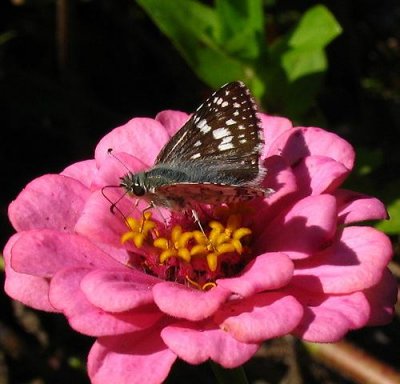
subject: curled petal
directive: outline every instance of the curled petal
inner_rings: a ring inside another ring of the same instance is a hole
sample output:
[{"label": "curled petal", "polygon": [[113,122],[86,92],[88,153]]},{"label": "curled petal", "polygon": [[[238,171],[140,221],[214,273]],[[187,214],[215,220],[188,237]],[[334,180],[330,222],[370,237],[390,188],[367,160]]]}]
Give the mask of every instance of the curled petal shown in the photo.
[{"label": "curled petal", "polygon": [[90,272],[83,278],[80,286],[86,297],[93,305],[109,312],[124,312],[144,305],[153,303],[152,287],[161,280],[133,269],[126,268],[126,271],[96,270]]},{"label": "curled petal", "polygon": [[348,227],[343,229],[340,238],[337,239],[333,245],[312,258],[308,260],[298,261],[294,273],[292,284],[305,287],[309,290],[318,291],[322,290],[327,293],[347,293],[368,288],[378,283],[386,267],[392,256],[392,247],[389,239],[382,233],[373,228],[367,227]]},{"label": "curled petal", "polygon": [[368,302],[362,292],[357,292],[346,295],[331,296],[322,294],[313,296],[308,292],[298,289],[293,292],[297,299],[304,304],[304,315],[299,325],[293,332],[297,336],[307,341],[316,342],[335,342],[339,340],[350,330],[359,328],[363,326],[367,323],[369,315],[369,307]]},{"label": "curled petal", "polygon": [[165,345],[160,336],[158,328],[153,328],[152,330],[116,336],[99,338],[93,346],[88,357],[88,371],[92,384],[108,384],[112,383],[125,384],[158,384],[164,381],[167,377],[171,367],[177,356]]},{"label": "curled petal", "polygon": [[153,289],[154,300],[158,307],[165,313],[171,316],[196,321],[204,319],[212,315],[229,296],[230,292],[218,286],[206,292],[185,287],[185,286],[170,282],[156,284]]},{"label": "curled petal", "polygon": [[264,113],[258,113],[258,118],[260,119],[264,132],[265,143],[264,145],[262,159],[267,158],[270,151],[270,147],[275,140],[284,133],[291,130],[293,127],[292,123],[288,119],[281,117],[276,116],[268,115]]},{"label": "curled petal", "polygon": [[255,342],[259,342],[276,337],[282,336],[291,332],[299,323],[303,315],[303,306],[292,296],[286,295],[283,293],[261,293],[244,300],[236,300],[226,303],[214,316],[215,322],[225,331],[232,335],[237,340],[248,343]]},{"label": "curled petal", "polygon": [[51,304],[48,298],[49,287],[49,283],[48,279],[24,273],[19,273],[14,270],[11,265],[11,260],[12,248],[21,236],[22,235],[17,233],[11,237],[7,243],[3,252],[5,267],[6,278],[4,288],[5,291],[10,297],[36,309],[52,312],[56,312],[57,311]]},{"label": "curled petal", "polygon": [[330,158],[323,156],[307,156],[298,163],[294,168],[294,174],[295,172],[298,187],[302,194],[307,195],[316,195],[333,191],[342,183],[349,173],[349,169],[342,164]]},{"label": "curled petal", "polygon": [[72,328],[84,334],[95,336],[116,335],[151,328],[162,316],[155,306],[145,306],[138,310],[134,310],[117,313],[109,313],[91,304],[83,293],[80,288],[80,284],[85,275],[90,272],[90,269],[80,268],[72,268],[59,271],[51,281],[49,297],[53,306],[64,313],[68,320]]},{"label": "curled petal", "polygon": [[373,220],[388,219],[388,213],[383,203],[376,198],[351,191],[342,189],[338,189],[332,193],[337,199],[339,223],[348,224],[369,220]]},{"label": "curled petal", "polygon": [[290,165],[293,165],[305,157],[312,155],[317,155],[329,157],[344,165],[349,170],[353,169],[354,159],[354,151],[349,143],[335,134],[323,130],[323,129],[311,127],[299,127],[285,132],[273,142],[268,152],[268,156],[274,155],[278,154],[285,158]]},{"label": "curled petal", "polygon": [[269,253],[259,256],[250,263],[241,274],[241,276],[217,280],[218,285],[230,291],[243,297],[248,297],[256,293],[266,290],[274,290],[284,286],[291,280],[293,273],[293,263],[288,256],[283,253]]},{"label": "curled petal", "polygon": [[89,189],[80,182],[69,177],[58,175],[45,175],[30,182],[14,201],[10,204],[8,213],[11,222],[17,231],[24,231],[32,229],[48,228],[57,229],[61,231],[72,232],[76,223],[82,211],[84,204],[90,193]]},{"label": "curled petal", "polygon": [[231,368],[238,367],[252,357],[259,347],[259,343],[244,343],[237,340],[228,333],[218,328],[210,322],[206,323],[181,322],[165,327],[161,333],[161,337],[171,350],[175,353],[182,359],[191,364],[200,364],[210,359],[218,363],[225,368]]},{"label": "curled petal", "polygon": [[293,259],[297,259],[308,258],[315,252],[325,248],[334,235],[336,228],[336,202],[333,196],[327,195],[321,195],[307,197],[301,200],[291,207],[290,211],[284,211],[267,225],[262,235],[264,239],[266,249],[263,251],[280,251],[285,253]]}]

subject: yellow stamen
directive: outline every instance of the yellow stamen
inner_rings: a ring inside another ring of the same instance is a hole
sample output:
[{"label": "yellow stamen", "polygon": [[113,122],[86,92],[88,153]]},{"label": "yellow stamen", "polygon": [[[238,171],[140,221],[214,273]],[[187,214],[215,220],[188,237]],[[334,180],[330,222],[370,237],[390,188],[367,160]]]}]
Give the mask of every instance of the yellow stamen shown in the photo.
[{"label": "yellow stamen", "polygon": [[[251,235],[252,231],[246,227],[242,226],[242,218],[244,214],[238,210],[230,211],[226,208],[223,212],[222,220],[211,220],[205,232],[198,230],[186,231],[179,225],[174,225],[170,231],[163,230],[164,236],[160,237],[155,220],[151,220],[151,212],[145,212],[140,219],[129,217],[125,220],[129,230],[121,236],[121,243],[131,242],[138,248],[143,247],[151,235],[153,248],[158,256],[159,266],[163,268],[171,258],[175,258],[171,265],[179,269],[179,261],[186,264],[183,270],[192,271],[184,278],[193,286],[202,290],[209,290],[216,284],[212,280],[221,276],[220,266],[221,262],[228,263],[232,260],[237,263],[238,257],[248,250],[242,242],[245,237]],[[158,268],[153,263],[153,267],[147,267],[154,270]],[[203,259],[206,265],[199,261]],[[204,270],[205,265],[209,272]],[[192,259],[196,257],[196,262]]]},{"label": "yellow stamen", "polygon": [[234,239],[239,240],[243,237],[251,234],[252,233],[250,229],[245,227],[241,227],[234,232],[233,237]]},{"label": "yellow stamen", "polygon": [[157,238],[153,243],[154,246],[163,250],[167,250],[169,245],[168,242],[168,240],[164,238]]},{"label": "yellow stamen", "polygon": [[170,257],[176,257],[190,264],[192,257],[204,257],[211,272],[217,271],[219,257],[224,254],[236,253],[240,256],[243,252],[243,247],[241,240],[243,237],[251,234],[251,230],[245,227],[241,227],[241,214],[232,214],[227,218],[225,227],[220,221],[213,220],[209,224],[211,231],[206,235],[198,230],[184,232],[181,226],[174,226],[170,233],[170,241],[166,238],[157,238],[153,243],[154,246],[162,250],[159,257],[160,263],[165,263]]},{"label": "yellow stamen", "polygon": [[164,263],[169,258],[177,256],[177,254],[176,250],[172,249],[167,249],[161,253],[159,257],[160,261],[160,263]]},{"label": "yellow stamen", "polygon": [[233,244],[229,243],[224,243],[219,245],[218,244],[217,250],[218,254],[229,253],[235,252],[235,248]]},{"label": "yellow stamen", "polygon": [[192,247],[190,252],[192,256],[196,256],[202,254],[204,254],[209,251],[208,250],[207,246],[198,244]]},{"label": "yellow stamen", "polygon": [[126,223],[130,231],[124,233],[121,237],[121,243],[123,244],[128,241],[132,241],[137,248],[141,248],[143,246],[146,239],[151,231],[156,228],[156,223],[150,219],[152,215],[151,212],[145,212],[140,219],[136,219],[132,217],[128,217],[126,220]]},{"label": "yellow stamen", "polygon": [[218,263],[218,258],[219,254],[214,252],[207,254],[206,258],[209,269],[213,272],[217,269]]}]

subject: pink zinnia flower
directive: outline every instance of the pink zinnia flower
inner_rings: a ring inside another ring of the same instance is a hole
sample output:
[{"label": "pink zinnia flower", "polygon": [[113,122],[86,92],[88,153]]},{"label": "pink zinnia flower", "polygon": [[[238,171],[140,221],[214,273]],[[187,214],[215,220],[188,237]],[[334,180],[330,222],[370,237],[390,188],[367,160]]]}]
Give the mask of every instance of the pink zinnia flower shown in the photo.
[{"label": "pink zinnia flower", "polygon": [[[123,197],[113,215],[101,188],[117,184],[126,171],[116,159],[108,155],[107,150],[112,147],[115,154],[133,173],[151,167],[161,148],[186,120],[188,114],[164,110],[155,119],[135,118],[105,136],[97,146],[94,159],[73,164],[60,174],[43,176],[30,182],[9,208],[9,217],[16,231],[5,247],[6,275],[5,291],[12,297],[36,309],[63,313],[75,330],[97,338],[88,357],[88,371],[93,383],[157,383],[165,379],[177,357],[191,364],[198,364],[210,359],[227,368],[236,367],[250,359],[263,341],[291,333],[302,339],[315,342],[335,342],[349,331],[368,325],[384,324],[391,319],[396,293],[395,281],[386,267],[393,253],[390,241],[384,234],[371,227],[356,225],[361,221],[387,218],[386,210],[378,199],[339,188],[353,167],[354,155],[352,147],[338,136],[318,128],[293,127],[287,119],[260,114],[266,142],[262,158],[269,172],[262,184],[276,191],[263,201],[254,201],[249,204],[208,210],[202,220],[208,239],[204,240],[195,223],[185,217],[165,210],[142,213],[131,198]],[[116,188],[103,191],[111,201],[117,201],[123,192]]]}]

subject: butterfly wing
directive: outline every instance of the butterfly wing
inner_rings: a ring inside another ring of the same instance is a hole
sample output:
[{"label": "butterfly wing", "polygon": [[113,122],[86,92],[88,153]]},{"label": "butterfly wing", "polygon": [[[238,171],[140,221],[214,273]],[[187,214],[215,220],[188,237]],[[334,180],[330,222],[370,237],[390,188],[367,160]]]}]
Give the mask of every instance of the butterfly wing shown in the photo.
[{"label": "butterfly wing", "polygon": [[232,82],[224,86],[211,95],[196,111],[185,124],[170,140],[161,151],[156,160],[155,166],[168,166],[174,168],[181,168],[186,164],[194,164],[199,168],[205,165],[218,164],[224,174],[232,174],[236,178],[239,173],[244,182],[251,182],[266,173],[259,163],[263,142],[262,131],[257,114],[256,105],[247,87],[242,82]]},{"label": "butterfly wing", "polygon": [[257,197],[265,197],[271,191],[260,188],[247,186],[235,186],[223,184],[207,183],[177,183],[175,184],[164,185],[157,188],[157,195],[162,196],[167,200],[176,202],[183,207],[192,202],[214,205],[224,203],[229,204],[251,200]]}]

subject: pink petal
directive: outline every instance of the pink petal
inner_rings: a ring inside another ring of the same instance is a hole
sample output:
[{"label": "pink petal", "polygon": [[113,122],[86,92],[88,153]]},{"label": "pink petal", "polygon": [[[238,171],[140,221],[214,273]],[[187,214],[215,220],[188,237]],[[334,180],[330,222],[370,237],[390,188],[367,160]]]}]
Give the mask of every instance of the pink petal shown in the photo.
[{"label": "pink petal", "polygon": [[105,187],[104,194],[108,188],[117,188],[121,197],[126,191],[120,186],[121,182],[121,177],[123,177],[129,173],[137,173],[145,170],[149,167],[139,159],[124,152],[113,152],[108,158],[104,160],[99,168],[98,172],[93,180],[93,187],[99,189]]},{"label": "pink petal", "polygon": [[24,232],[15,243],[12,249],[12,257],[11,262],[12,268],[21,273],[25,273],[42,277],[50,278],[62,268],[77,267],[92,267],[122,269],[125,267],[115,261],[108,255],[103,252],[92,243],[83,237],[78,235],[63,233],[51,230],[34,230],[36,231]]},{"label": "pink petal", "polygon": [[259,348],[259,344],[255,343],[243,343],[235,339],[228,333],[221,330],[210,323],[203,323],[181,322],[164,328],[161,333],[161,337],[171,350],[177,354],[182,359],[191,364],[199,364],[211,359],[226,368],[232,368],[237,367],[249,360]]},{"label": "pink petal", "polygon": [[333,245],[312,258],[305,260],[296,262],[296,265],[292,282],[296,286],[307,287],[308,290],[322,290],[328,293],[347,293],[368,288],[378,283],[392,255],[392,247],[389,239],[382,233],[373,228],[367,227],[346,227],[341,234],[341,236]]},{"label": "pink petal", "polygon": [[110,133],[103,137],[97,146],[95,152],[95,157],[98,165],[100,165],[109,157],[108,150],[111,149],[116,152],[125,152],[141,160],[144,164],[151,165],[154,163],[156,157],[169,138],[167,130],[156,120],[148,118],[133,118],[124,125],[114,129]]},{"label": "pink petal", "polygon": [[67,318],[72,328],[81,333],[92,336],[116,335],[146,329],[151,327],[162,317],[162,313],[154,306],[149,306],[143,307],[139,310],[134,310],[118,313],[108,313],[93,305],[89,302],[80,288],[80,284],[83,278],[91,270],[86,268],[72,268],[62,270],[55,275],[51,281],[49,297],[52,304],[58,309],[62,311]]},{"label": "pink petal", "polygon": [[278,156],[272,156],[265,160],[264,164],[267,169],[267,175],[263,183],[264,188],[272,188],[274,192],[265,199],[261,204],[257,201],[250,207],[256,209],[257,215],[252,216],[252,225],[255,237],[264,231],[265,224],[274,218],[280,212],[288,206],[289,202],[293,200],[293,196],[297,189],[296,179],[290,167],[288,167],[284,159]]},{"label": "pink petal", "polygon": [[217,280],[217,285],[243,297],[248,297],[256,293],[266,290],[272,290],[280,288],[286,285],[292,277],[293,273],[293,262],[284,253],[270,253],[258,256],[245,268],[239,277],[221,279]]},{"label": "pink petal", "polygon": [[87,188],[91,188],[92,182],[97,173],[96,163],[94,159],[82,161],[73,164],[64,169],[61,173],[61,175],[67,176],[76,180],[84,184]]},{"label": "pink petal", "polygon": [[99,270],[95,270],[89,273],[83,278],[80,286],[86,297],[91,303],[97,307],[109,312],[121,312],[130,310],[144,305],[153,303],[152,287],[161,281],[158,279],[127,267],[125,271]]},{"label": "pink petal", "polygon": [[267,198],[267,201],[270,206],[272,206],[281,200],[285,197],[291,194],[297,190],[296,178],[291,168],[287,166],[283,158],[276,156],[272,156],[265,160],[264,164],[267,169],[267,175],[263,184],[266,188],[272,188],[274,192]]},{"label": "pink petal", "polygon": [[206,292],[188,288],[182,285],[170,282],[166,282],[155,285],[153,288],[154,300],[158,307],[165,313],[171,316],[196,321],[204,319],[212,315],[229,296],[230,292],[218,286]]},{"label": "pink petal", "polygon": [[292,123],[288,119],[281,117],[269,115],[262,113],[257,113],[264,131],[264,139],[265,141],[262,158],[266,158],[268,153],[269,153],[270,147],[275,140],[285,132],[293,128]]},{"label": "pink petal", "polygon": [[[116,190],[108,190],[106,191],[99,191],[93,192],[87,201],[82,213],[75,227],[75,231],[81,235],[90,238],[90,240],[100,243],[106,243],[116,248],[129,248],[129,243],[121,245],[121,236],[130,229],[125,222],[125,217],[133,217],[137,219],[142,218],[143,209],[148,208],[148,203],[142,201],[137,205],[131,197],[127,196],[121,199],[120,191]],[[151,210],[153,221],[163,222],[169,218],[171,213],[165,209],[160,208]],[[117,203],[114,212],[111,211],[112,204],[111,201]],[[141,251],[135,248],[130,250],[137,252]],[[106,197],[102,194],[106,194]]]},{"label": "pink petal", "polygon": [[331,239],[336,229],[336,203],[334,198],[329,195],[321,195],[307,197],[299,201],[287,212],[283,212],[269,223],[267,225],[262,235],[258,236],[256,253],[260,253],[270,251],[283,252],[293,259],[300,259],[309,257],[315,252],[324,248]]},{"label": "pink petal", "polygon": [[288,296],[282,293],[263,293],[255,295],[245,300],[237,300],[226,303],[214,316],[215,323],[218,323],[222,330],[230,334],[239,341],[248,343],[255,342],[261,342],[268,339],[285,335],[292,331],[299,323],[303,315],[303,306],[292,296]]},{"label": "pink petal", "polygon": [[389,219],[388,214],[384,205],[381,201],[376,198],[368,196],[348,190],[340,189],[333,193],[337,200],[339,221],[344,224],[349,224],[369,220]]},{"label": "pink petal", "polygon": [[164,127],[168,133],[171,138],[186,122],[189,118],[188,114],[183,112],[171,110],[165,110],[160,112],[156,115],[155,120],[159,121]]},{"label": "pink petal", "polygon": [[82,211],[85,201],[91,192],[79,182],[69,177],[57,175],[45,175],[34,180],[25,187],[25,188],[9,206],[9,217],[14,227],[17,231],[21,231],[39,228],[51,228],[69,232],[73,231],[74,226]]},{"label": "pink petal", "polygon": [[392,320],[394,312],[394,306],[396,303],[398,296],[398,290],[397,281],[387,268],[383,274],[381,279],[377,284],[363,292],[367,298],[370,308],[370,316],[368,321],[368,325],[381,325],[386,324]]},{"label": "pink petal", "polygon": [[5,291],[10,297],[36,309],[52,312],[56,312],[56,310],[50,303],[48,298],[49,282],[47,279],[30,275],[28,274],[16,272],[11,266],[11,260],[12,248],[21,236],[21,234],[14,234],[9,240],[6,245],[3,253],[5,265],[5,272],[6,276],[4,288]]},{"label": "pink petal", "polygon": [[312,155],[319,155],[331,158],[342,164],[349,170],[353,169],[354,159],[354,151],[349,143],[335,134],[323,130],[323,129],[311,127],[298,127],[284,133],[276,140],[272,144],[266,156],[269,156],[278,154],[282,156],[292,165],[296,163],[303,158]]},{"label": "pink petal", "polygon": [[361,292],[357,292],[341,296],[327,296],[321,295],[312,297],[309,292],[298,289],[295,294],[299,300],[303,300],[306,306],[303,319],[298,327],[293,333],[297,336],[307,341],[316,342],[335,342],[339,340],[350,330],[359,328],[365,325],[369,316],[369,306],[365,297]]},{"label": "pink petal", "polygon": [[[79,234],[89,238],[93,241],[98,242],[103,242],[117,247],[121,247],[121,235],[129,230],[120,212],[124,215],[138,213],[133,204],[127,199],[120,200],[118,204],[118,209],[115,213],[111,212],[111,203],[103,195],[101,191],[97,191],[92,193],[85,206],[81,216],[77,222],[74,230]],[[109,191],[107,197],[112,201],[118,201],[120,196],[118,191]]]},{"label": "pink petal", "polygon": [[125,384],[158,384],[164,381],[167,377],[171,367],[176,359],[176,355],[166,347],[159,334],[159,330],[153,328],[152,330],[119,336],[107,337],[99,338],[93,346],[89,354],[88,361],[88,373],[93,384],[108,384],[112,383]]},{"label": "pink petal", "polygon": [[294,167],[294,174],[295,172],[298,187],[302,194],[307,195],[316,195],[333,191],[342,183],[349,173],[349,170],[342,164],[330,158],[323,156],[307,156]]}]

